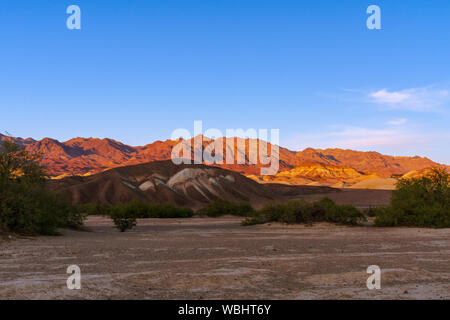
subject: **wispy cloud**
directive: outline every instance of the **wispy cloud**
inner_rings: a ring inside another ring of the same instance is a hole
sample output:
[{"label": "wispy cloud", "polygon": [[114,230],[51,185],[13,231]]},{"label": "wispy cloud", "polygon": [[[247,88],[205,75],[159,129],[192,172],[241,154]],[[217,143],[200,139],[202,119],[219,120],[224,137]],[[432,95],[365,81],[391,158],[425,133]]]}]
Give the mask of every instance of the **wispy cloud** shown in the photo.
[{"label": "wispy cloud", "polygon": [[[368,128],[353,126],[339,126],[331,127],[319,133],[311,134],[297,134],[286,141],[285,145],[294,150],[301,150],[307,147],[320,148],[334,148],[351,149],[367,151],[377,151],[392,154],[413,155],[422,154],[429,149],[429,144],[448,141],[450,134],[440,134],[433,132],[418,132],[416,127],[408,128],[408,126],[393,125],[385,125],[378,128]],[[406,119],[399,119],[400,121],[392,121],[396,123],[405,123]]]},{"label": "wispy cloud", "polygon": [[390,125],[399,126],[405,124],[407,121],[407,119],[403,118],[399,119],[396,119],[388,121],[387,124]]},{"label": "wispy cloud", "polygon": [[390,91],[387,89],[383,89],[371,92],[368,95],[369,101],[380,105],[388,109],[393,109],[415,111],[438,111],[443,106],[450,101],[450,95],[448,89],[439,89],[432,86],[427,87],[406,89],[398,91]]},{"label": "wispy cloud", "polygon": [[416,145],[422,143],[426,143],[432,140],[432,137],[424,136],[409,132],[406,130],[398,128],[392,129],[372,129],[356,127],[348,127],[343,130],[329,133],[329,137],[333,137],[337,138],[334,143],[341,148],[347,147],[348,148],[354,148],[371,149],[375,150],[378,148],[401,148],[406,145]]}]

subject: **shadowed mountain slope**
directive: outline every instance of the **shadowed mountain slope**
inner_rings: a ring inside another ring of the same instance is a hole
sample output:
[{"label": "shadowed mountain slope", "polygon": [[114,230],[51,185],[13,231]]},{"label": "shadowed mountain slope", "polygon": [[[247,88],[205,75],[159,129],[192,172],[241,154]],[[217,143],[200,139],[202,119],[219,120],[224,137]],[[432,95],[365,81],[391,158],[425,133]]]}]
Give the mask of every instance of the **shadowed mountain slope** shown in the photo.
[{"label": "shadowed mountain slope", "polygon": [[116,168],[97,174],[83,177],[77,176],[48,181],[51,188],[69,197],[73,203],[120,203],[127,202],[133,199],[140,199],[152,202],[170,202],[182,206],[196,208],[218,198],[233,201],[248,201],[257,206],[262,203],[272,200],[280,200],[307,194],[339,192],[339,190],[327,187],[312,187],[292,186],[273,184],[260,184],[236,172],[220,168],[203,165],[175,165],[168,159],[167,161],[158,161],[137,165]]}]

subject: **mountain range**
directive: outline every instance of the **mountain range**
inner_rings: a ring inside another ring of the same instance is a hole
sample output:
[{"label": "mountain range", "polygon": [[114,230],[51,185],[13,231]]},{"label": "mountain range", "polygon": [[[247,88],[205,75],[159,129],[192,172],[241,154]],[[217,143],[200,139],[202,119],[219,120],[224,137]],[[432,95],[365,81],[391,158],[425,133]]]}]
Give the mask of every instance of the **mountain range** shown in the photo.
[{"label": "mountain range", "polygon": [[148,202],[173,203],[179,206],[198,208],[211,201],[219,198],[224,200],[249,202],[256,206],[268,201],[288,199],[311,194],[335,193],[340,191],[329,187],[305,186],[294,186],[274,183],[266,184],[260,184],[236,172],[226,169],[199,164],[184,164],[176,165],[170,160],[165,160],[116,168],[88,176],[73,176],[62,179],[54,179],[49,181],[50,187],[54,190],[65,195],[73,203],[108,203],[112,204],[125,203],[133,199],[140,199]]},{"label": "mountain range", "polygon": [[[249,151],[256,152],[262,141],[249,139],[234,138],[234,146],[230,146],[228,139],[220,138],[216,140],[223,146],[222,154],[232,151],[235,161],[239,154],[245,158],[245,164],[228,164],[214,165],[227,169],[238,172],[261,183],[275,182],[289,184],[322,185],[338,187],[383,188],[391,189],[395,183],[395,178],[412,172],[416,172],[434,166],[448,166],[439,164],[425,157],[403,157],[384,155],[373,151],[367,152],[339,149],[316,149],[310,148],[300,151],[293,151],[279,146],[279,172],[272,176],[260,176],[260,168],[268,165],[249,164]],[[87,176],[105,171],[114,168],[171,159],[172,148],[182,140],[174,140],[158,141],[142,146],[130,146],[112,139],[84,138],[76,138],[63,142],[49,138],[39,140],[10,137],[0,134],[0,140],[11,140],[30,151],[42,153],[42,165],[46,167],[48,175],[53,178],[61,178],[69,176]],[[203,137],[203,149],[215,140]],[[192,155],[197,151],[192,139],[183,142],[192,144]],[[271,150],[271,144],[267,142],[268,150]]]}]

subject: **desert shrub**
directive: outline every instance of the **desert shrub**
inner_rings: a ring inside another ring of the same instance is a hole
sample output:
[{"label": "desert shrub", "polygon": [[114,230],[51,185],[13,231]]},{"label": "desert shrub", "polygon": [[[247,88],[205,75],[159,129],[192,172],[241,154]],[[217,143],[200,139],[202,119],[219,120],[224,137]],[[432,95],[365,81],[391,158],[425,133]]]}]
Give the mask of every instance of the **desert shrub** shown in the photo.
[{"label": "desert shrub", "polygon": [[71,210],[71,206],[61,196],[51,192],[46,187],[46,177],[43,168],[39,165],[40,155],[30,153],[26,150],[20,149],[18,145],[8,141],[4,141],[0,153],[0,227],[8,231],[17,232],[27,234],[43,234],[52,235],[57,234],[56,229],[62,227],[78,227],[82,225],[84,217]]},{"label": "desert shrub", "polygon": [[117,206],[112,209],[112,210],[110,214],[111,218],[115,224],[116,228],[120,230],[120,232],[123,232],[136,226],[136,217],[134,216],[134,212],[127,211],[126,207],[121,206]]},{"label": "desert shrub", "polygon": [[111,209],[111,205],[104,203],[88,203],[86,204],[79,204],[75,206],[74,207],[76,212],[81,213],[88,215],[110,215]]},{"label": "desert shrub", "polygon": [[366,220],[365,219],[364,215],[358,210],[352,206],[344,205],[338,205],[328,198],[327,198],[311,203],[301,199],[299,200],[291,200],[284,204],[276,203],[269,203],[260,210],[255,212],[252,217],[248,218],[241,223],[244,225],[248,225],[264,223],[273,221],[291,224],[299,223],[310,224],[323,221],[333,223],[352,224],[356,224],[360,221]]},{"label": "desert shrub", "polygon": [[265,206],[259,211],[256,212],[252,218],[252,219],[257,218],[261,219],[264,221],[284,221],[289,220],[287,217],[288,213],[287,212],[287,207],[284,205],[276,203],[270,203]]},{"label": "desert shrub", "polygon": [[82,228],[84,224],[84,220],[85,220],[87,216],[88,215],[82,212],[78,212],[73,206],[70,206],[70,207],[65,224],[66,227],[74,229],[80,229]]},{"label": "desert shrub", "polygon": [[135,199],[127,203],[123,204],[114,205],[109,207],[109,211],[113,214],[118,210],[131,217],[140,218],[188,218],[193,216],[194,212],[188,208],[178,207],[170,203],[150,203]]},{"label": "desert shrub", "polygon": [[433,168],[430,173],[420,178],[404,179],[400,179],[395,190],[393,191],[390,205],[384,208],[379,208],[376,213],[375,225],[380,226],[407,226],[430,227],[446,228],[450,227],[450,177],[445,169],[437,168]]},{"label": "desert shrub", "polygon": [[292,224],[293,223],[305,223],[309,224],[313,222],[314,218],[313,217],[315,209],[312,205],[301,199],[302,200],[292,200],[284,204],[278,203],[270,203],[265,206],[255,214],[253,218],[261,220],[261,222],[268,221],[275,221]]},{"label": "desert shrub", "polygon": [[0,223],[6,230],[30,235],[39,234],[53,235],[57,234],[56,230],[57,228],[66,226],[69,218],[70,210],[70,206],[56,195],[50,193],[44,190],[34,190],[25,187],[19,184],[17,185],[13,184],[7,187],[9,191],[3,190],[0,202]]},{"label": "desert shrub", "polygon": [[201,216],[218,217],[223,215],[248,216],[252,214],[254,210],[250,203],[244,202],[232,202],[225,200],[219,199],[209,203],[201,209],[197,210],[196,214]]},{"label": "desert shrub", "polygon": [[150,217],[161,218],[189,218],[193,216],[194,215],[194,211],[192,209],[188,208],[178,207],[170,203],[166,203],[164,204],[153,204],[151,207],[151,211],[152,213]]},{"label": "desert shrub", "polygon": [[179,207],[169,203],[150,203],[134,199],[128,203],[115,205],[109,207],[109,213],[117,228],[122,232],[135,226],[137,218],[187,218],[192,217],[194,213],[191,209]]},{"label": "desert shrub", "polygon": [[366,219],[363,213],[357,209],[353,206],[349,205],[339,205],[335,203],[335,202],[328,198],[323,198],[323,199],[314,203],[313,206],[317,207],[323,215],[323,221],[335,223],[347,224],[356,225],[359,221],[363,221]]},{"label": "desert shrub", "polygon": [[363,211],[364,214],[368,217],[376,217],[376,215],[379,210],[377,207],[370,207],[364,210]]}]

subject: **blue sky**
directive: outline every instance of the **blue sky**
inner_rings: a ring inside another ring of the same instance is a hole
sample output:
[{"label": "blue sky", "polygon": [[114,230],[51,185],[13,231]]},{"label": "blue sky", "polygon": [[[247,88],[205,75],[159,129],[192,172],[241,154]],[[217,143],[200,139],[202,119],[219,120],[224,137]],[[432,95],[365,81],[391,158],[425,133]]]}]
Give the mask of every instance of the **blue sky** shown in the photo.
[{"label": "blue sky", "polygon": [[[0,14],[0,129],[16,136],[36,138],[52,137],[63,141],[75,137],[108,137],[133,145],[142,145],[158,139],[166,140],[177,127],[193,130],[193,120],[202,120],[204,128],[218,128],[224,132],[228,128],[280,128],[280,145],[299,150],[308,147],[335,147],[377,151],[388,154],[426,156],[436,161],[450,164],[450,1],[308,1],[266,0],[139,1],[17,0],[2,3]],[[82,14],[82,30],[68,30],[66,8],[73,4],[80,6]],[[382,30],[368,30],[366,8],[373,3],[381,7]]]}]

